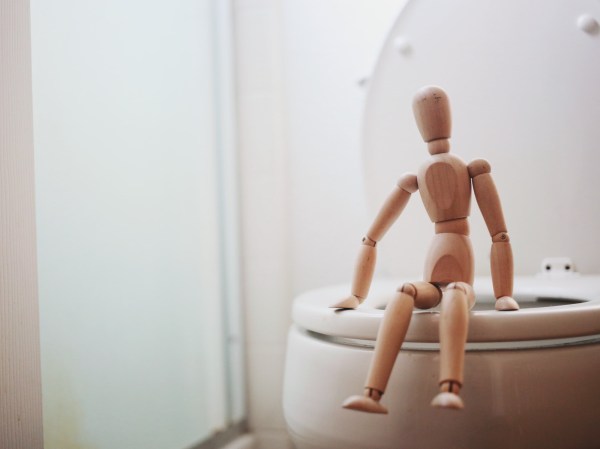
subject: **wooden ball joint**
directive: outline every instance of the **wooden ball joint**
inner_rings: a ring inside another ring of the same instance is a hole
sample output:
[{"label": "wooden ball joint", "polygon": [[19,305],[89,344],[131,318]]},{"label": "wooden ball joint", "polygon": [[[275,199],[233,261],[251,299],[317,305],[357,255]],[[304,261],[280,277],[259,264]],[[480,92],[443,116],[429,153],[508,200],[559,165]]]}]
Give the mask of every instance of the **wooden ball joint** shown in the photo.
[{"label": "wooden ball joint", "polygon": [[513,286],[513,260],[510,242],[498,194],[492,177],[490,163],[480,158],[468,164],[450,153],[451,120],[450,105],[446,91],[436,86],[427,86],[417,92],[413,101],[413,110],[417,125],[431,155],[421,166],[416,174],[404,174],[384,203],[364,238],[356,263],[351,294],[335,304],[333,308],[355,309],[366,299],[371,284],[376,260],[377,244],[401,214],[413,193],[419,191],[426,210],[435,227],[435,234],[426,258],[423,281],[407,283],[400,287],[386,308],[378,333],[374,352],[363,395],[349,397],[343,404],[345,408],[374,413],[388,413],[380,400],[385,391],[395,360],[404,340],[414,307],[427,309],[441,304],[439,328],[440,342],[440,357],[439,394],[431,401],[434,408],[463,409],[463,402],[459,395],[463,382],[464,356],[470,310],[475,302],[473,289],[474,267],[468,220],[472,189],[492,239],[491,270],[497,311],[519,310],[518,303],[512,298]]}]

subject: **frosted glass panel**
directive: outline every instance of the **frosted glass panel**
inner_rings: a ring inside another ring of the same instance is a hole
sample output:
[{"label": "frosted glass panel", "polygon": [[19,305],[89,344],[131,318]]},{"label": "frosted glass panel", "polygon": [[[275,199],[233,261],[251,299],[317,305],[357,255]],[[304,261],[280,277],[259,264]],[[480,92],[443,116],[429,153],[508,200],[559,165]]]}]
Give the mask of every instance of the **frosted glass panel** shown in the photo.
[{"label": "frosted glass panel", "polygon": [[31,0],[39,276],[41,319],[45,449],[85,448],[102,449],[174,449],[191,447],[242,416],[243,404],[234,401],[236,416],[232,416],[227,356],[238,349],[226,350],[228,328],[225,322],[230,306],[225,307],[224,271],[235,262],[223,258],[222,216],[218,150],[219,139],[215,110],[218,88],[215,63],[215,12],[211,1]]}]

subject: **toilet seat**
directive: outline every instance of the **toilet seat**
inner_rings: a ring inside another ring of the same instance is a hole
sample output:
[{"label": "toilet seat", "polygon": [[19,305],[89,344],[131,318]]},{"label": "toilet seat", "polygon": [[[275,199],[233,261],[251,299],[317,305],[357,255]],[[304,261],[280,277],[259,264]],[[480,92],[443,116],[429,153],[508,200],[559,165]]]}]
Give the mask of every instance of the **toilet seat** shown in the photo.
[{"label": "toilet seat", "polygon": [[[524,306],[533,305],[514,312],[499,312],[493,309],[493,297],[490,278],[477,278],[474,285],[477,299],[475,310],[471,311],[467,341],[467,350],[509,349],[592,343],[600,341],[600,276],[574,276],[570,278],[546,279],[542,277],[515,277],[514,297]],[[373,345],[384,311],[384,307],[402,281],[380,280],[374,282],[368,299],[356,310],[338,310],[327,307],[347,293],[348,285],[339,285],[311,291],[296,298],[293,309],[293,320],[296,325],[320,338],[324,338],[336,343],[369,347]],[[413,311],[413,318],[405,339],[404,349],[425,350],[437,349],[439,341],[438,332],[439,312],[435,309],[424,311]],[[477,310],[478,305],[489,306],[490,310]],[[544,306],[545,302],[553,305]]]}]

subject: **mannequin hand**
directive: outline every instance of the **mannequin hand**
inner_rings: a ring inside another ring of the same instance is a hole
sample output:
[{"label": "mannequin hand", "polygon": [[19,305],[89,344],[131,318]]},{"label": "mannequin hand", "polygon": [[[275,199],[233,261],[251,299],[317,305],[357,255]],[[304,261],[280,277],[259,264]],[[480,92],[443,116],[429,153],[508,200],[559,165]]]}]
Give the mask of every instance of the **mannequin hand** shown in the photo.
[{"label": "mannequin hand", "polygon": [[510,311],[519,310],[519,306],[517,302],[511,297],[507,296],[502,296],[504,297],[497,298],[496,301],[495,305],[495,309],[499,311]]},{"label": "mannequin hand", "polygon": [[348,297],[344,298],[340,301],[329,307],[331,308],[342,309],[353,309],[357,308],[360,304],[361,302],[358,297],[357,297],[353,295],[349,295]]}]

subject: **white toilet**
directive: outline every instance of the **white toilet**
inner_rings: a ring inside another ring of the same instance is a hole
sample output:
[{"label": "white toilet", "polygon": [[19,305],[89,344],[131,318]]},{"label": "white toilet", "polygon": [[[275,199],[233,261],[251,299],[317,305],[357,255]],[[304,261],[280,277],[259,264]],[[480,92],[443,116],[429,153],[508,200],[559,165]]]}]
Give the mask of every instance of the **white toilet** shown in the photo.
[{"label": "white toilet", "polygon": [[[382,402],[389,410],[389,415],[373,415],[342,409],[341,404],[349,395],[361,393],[385,305],[400,284],[420,279],[404,275],[374,281],[368,300],[356,310],[336,311],[328,307],[349,293],[352,273],[348,273],[348,283],[307,292],[295,299],[286,358],[283,407],[290,434],[297,449],[508,448],[600,448],[600,276],[580,276],[576,274],[516,277],[514,295],[523,309],[505,314],[494,310],[490,278],[478,277],[474,286],[478,301],[470,316],[465,363],[464,410],[457,412],[430,408],[429,404],[437,391],[439,355],[437,310],[415,312]],[[597,0],[506,2],[409,0],[390,32],[369,82],[363,124],[363,146],[366,195],[374,211],[379,206],[402,171],[415,170],[427,154],[416,128],[410,106],[413,93],[424,84],[443,85],[452,99],[455,130],[452,140],[455,153],[466,160],[487,156],[484,144],[504,149],[518,144],[524,149],[522,160],[504,160],[495,153],[492,169],[525,179],[534,159],[526,151],[554,154],[564,150],[565,142],[575,142],[573,151],[586,147],[585,160],[592,164],[598,163],[600,80],[600,4]],[[386,236],[382,245],[393,250],[381,254],[377,269],[384,273],[398,274],[398,255],[392,248],[403,248],[417,267],[423,265],[418,253],[430,242],[427,238],[399,233]],[[488,236],[472,234],[477,264],[487,263],[490,243]],[[542,131],[567,110],[561,120],[561,140]],[[519,198],[520,188],[510,186],[499,193],[503,200]],[[595,211],[581,210],[573,219],[592,223]],[[527,204],[523,204],[516,219],[527,220]],[[483,226],[474,207],[472,229]],[[525,241],[520,246],[513,240],[514,251],[530,251]],[[559,180],[567,184],[579,181],[571,178]],[[402,217],[415,214],[408,207]],[[515,111],[515,98],[523,100]],[[482,104],[487,106],[484,113],[477,113]]]},{"label": "white toilet", "polygon": [[487,278],[476,278],[477,304],[471,314],[465,362],[465,386],[461,393],[466,408],[458,412],[431,408],[428,404],[438,391],[437,380],[439,366],[438,315],[435,311],[415,311],[405,342],[398,358],[387,390],[382,401],[389,410],[389,415],[373,415],[342,409],[341,404],[348,395],[361,392],[371,358],[374,341],[386,301],[392,297],[396,283],[389,281],[376,282],[368,300],[357,310],[336,311],[328,308],[329,303],[347,293],[348,285],[341,285],[308,292],[296,299],[293,311],[294,324],[289,333],[284,386],[284,411],[290,434],[298,449],[315,449],[488,448],[597,448],[600,442],[600,276],[574,276],[562,278],[526,277],[515,279],[515,296],[523,309],[514,313],[495,312],[491,283]]}]

